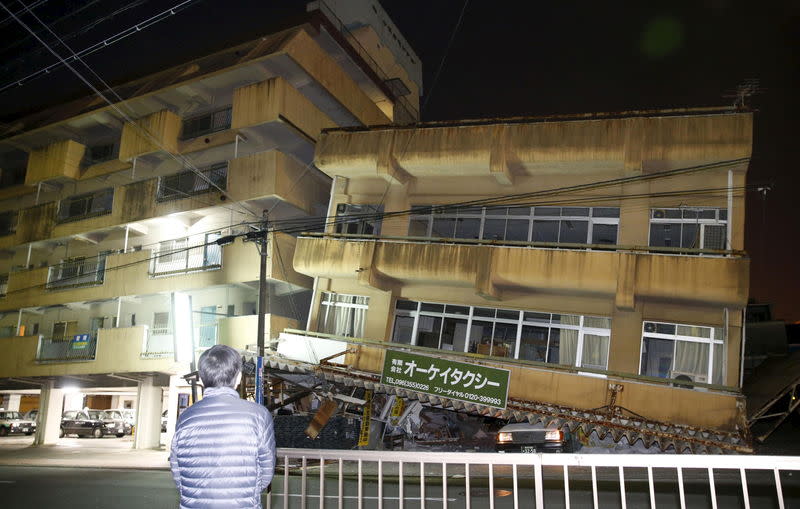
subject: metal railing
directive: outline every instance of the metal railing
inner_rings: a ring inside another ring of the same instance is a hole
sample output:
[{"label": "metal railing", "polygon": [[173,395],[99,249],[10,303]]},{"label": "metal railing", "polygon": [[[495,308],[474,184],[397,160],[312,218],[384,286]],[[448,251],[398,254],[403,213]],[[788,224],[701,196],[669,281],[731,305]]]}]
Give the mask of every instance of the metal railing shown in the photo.
[{"label": "metal railing", "polygon": [[669,508],[704,507],[719,508],[796,507],[800,500],[799,486],[800,457],[784,456],[581,454],[512,454],[447,452],[278,449],[276,474],[270,495],[265,494],[265,507],[330,507],[405,507],[512,508],[529,507],[539,509],[561,507],[626,508],[631,507]]},{"label": "metal railing", "polygon": [[151,269],[151,276],[165,276],[197,271],[213,270],[221,268],[222,260],[222,249],[219,245],[207,242],[204,238],[192,238],[180,239],[166,243],[162,243],[161,247],[155,252]]},{"label": "metal railing", "polygon": [[40,337],[36,357],[36,361],[42,363],[72,361],[83,361],[94,360],[96,355],[97,339],[97,335],[86,335],[86,338],[74,338],[56,339]]},{"label": "metal railing", "polygon": [[208,168],[197,171],[185,171],[170,175],[159,177],[157,195],[156,200],[160,202],[179,199],[215,191],[219,189],[225,190],[227,185],[227,172],[228,168],[227,162],[218,164]]},{"label": "metal railing", "polygon": [[3,274],[1,275],[0,276],[0,298],[5,297],[7,293],[8,287],[8,281],[9,275],[7,274]]},{"label": "metal railing", "polygon": [[51,289],[98,285],[103,284],[106,258],[106,254],[98,254],[97,256],[86,258],[80,258],[66,261],[56,265],[49,267],[46,288]]},{"label": "metal railing", "polygon": [[101,190],[70,197],[61,200],[58,205],[57,222],[62,223],[76,221],[87,218],[111,213],[113,204],[114,188],[107,188]]}]

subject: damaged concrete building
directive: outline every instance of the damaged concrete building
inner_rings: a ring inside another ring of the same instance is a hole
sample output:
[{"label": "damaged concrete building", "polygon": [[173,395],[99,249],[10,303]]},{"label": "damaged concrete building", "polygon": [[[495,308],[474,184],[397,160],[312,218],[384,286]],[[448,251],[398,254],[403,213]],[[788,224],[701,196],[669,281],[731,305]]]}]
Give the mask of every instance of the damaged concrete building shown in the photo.
[{"label": "damaged concrete building", "polygon": [[[752,145],[752,113],[722,107],[539,118],[493,119],[458,122],[324,130],[316,147],[315,165],[333,179],[327,231],[300,235],[294,255],[294,270],[315,278],[308,331],[286,330],[281,336],[275,368],[300,371],[317,362],[316,375],[345,386],[360,387],[427,406],[487,417],[555,426],[614,441],[677,452],[751,452],[741,386],[743,314],[748,298],[749,262],[744,249],[744,186]],[[483,378],[496,386],[497,393],[463,392],[467,377],[461,364],[470,366],[474,390],[482,368],[495,370]]]}]

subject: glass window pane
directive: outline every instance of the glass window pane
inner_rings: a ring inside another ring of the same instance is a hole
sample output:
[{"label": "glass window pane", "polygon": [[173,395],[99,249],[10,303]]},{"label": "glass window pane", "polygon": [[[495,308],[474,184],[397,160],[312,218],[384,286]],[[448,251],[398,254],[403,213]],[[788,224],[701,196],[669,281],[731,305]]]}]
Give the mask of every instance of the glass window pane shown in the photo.
[{"label": "glass window pane", "polygon": [[396,316],[393,330],[392,341],[396,343],[409,344],[411,343],[412,337],[414,318],[405,316]]},{"label": "glass window pane", "polygon": [[550,335],[551,335],[547,362],[550,363],[575,366],[577,354],[578,330],[551,329]]},{"label": "glass window pane", "polygon": [[588,221],[561,220],[560,225],[560,230],[559,243],[586,243],[588,235]]},{"label": "glass window pane", "polygon": [[724,332],[723,328],[719,327],[717,327],[713,329],[713,339],[718,341],[722,341],[725,339]]},{"label": "glass window pane", "polygon": [[708,383],[709,355],[709,344],[703,343],[684,341],[677,341],[675,347],[675,355],[673,371],[671,378],[675,378],[681,375],[687,375],[693,382]]},{"label": "glass window pane", "polygon": [[530,215],[530,212],[531,208],[529,207],[509,207],[508,210],[508,214],[511,215]]},{"label": "glass window pane", "polygon": [[474,218],[458,218],[456,221],[456,227],[455,238],[466,239],[478,239],[480,230],[480,219]]},{"label": "glass window pane", "polygon": [[497,310],[497,318],[500,319],[519,320],[519,311],[511,310],[505,310],[499,309],[501,310]]},{"label": "glass window pane", "polygon": [[485,219],[482,239],[493,240],[504,240],[505,236],[505,227],[506,219]]},{"label": "glass window pane", "polygon": [[702,219],[715,219],[716,217],[716,209],[703,209],[698,212],[698,217]]},{"label": "glass window pane", "polygon": [[519,359],[543,362],[546,360],[548,333],[548,329],[545,327],[523,326],[521,336],[521,341],[519,351]]},{"label": "glass window pane", "polygon": [[606,244],[613,245],[617,243],[617,235],[618,225],[594,224],[592,230],[592,237],[591,244]]},{"label": "glass window pane", "polygon": [[601,317],[595,317],[585,316],[584,319],[584,327],[588,327],[606,329],[610,330],[611,326],[611,318]]},{"label": "glass window pane", "polygon": [[441,317],[419,316],[418,321],[417,340],[416,345],[433,348],[439,348],[439,340],[440,336],[442,319]]},{"label": "glass window pane", "polygon": [[507,214],[507,207],[494,206],[492,207],[485,207],[485,216],[500,216],[505,217]]},{"label": "glass window pane", "polygon": [[479,207],[460,207],[456,209],[456,213],[460,216],[467,215],[476,215],[480,216],[483,211],[483,207],[477,206]]},{"label": "glass window pane", "polygon": [[719,219],[724,221],[727,220],[728,214],[728,213],[727,209],[721,209],[718,211],[719,215]]},{"label": "glass window pane", "polygon": [[580,316],[578,315],[556,314],[552,314],[552,323],[557,324],[572,325],[576,326],[580,325]]},{"label": "glass window pane", "polygon": [[490,355],[491,349],[491,343],[493,327],[493,322],[489,322],[473,320],[471,326],[469,333],[469,352],[482,354],[485,355]]},{"label": "glass window pane", "polygon": [[589,216],[589,207],[563,207],[562,210],[562,216]]},{"label": "glass window pane", "polygon": [[561,212],[560,207],[535,207],[534,212],[534,216],[560,216]]},{"label": "glass window pane", "polygon": [[417,302],[406,300],[402,300],[398,299],[396,303],[396,309],[415,311],[417,310]]},{"label": "glass window pane", "polygon": [[551,323],[550,322],[550,314],[548,313],[524,312],[524,320],[526,321],[539,322],[547,324]]},{"label": "glass window pane", "polygon": [[448,218],[434,217],[433,222],[433,226],[431,236],[435,238],[454,238],[456,220],[453,218]]},{"label": "glass window pane", "polygon": [[415,218],[410,220],[409,229],[409,236],[416,236],[425,237],[429,236],[428,230],[430,222],[428,218],[423,219],[419,219]]},{"label": "glass window pane", "polygon": [[680,209],[664,209],[664,217],[669,218],[681,218],[682,214]]},{"label": "glass window pane", "polygon": [[583,339],[583,344],[581,366],[598,369],[607,369],[609,337],[589,334],[584,334]]},{"label": "glass window pane", "polygon": [[462,306],[446,305],[445,312],[449,314],[456,314],[469,315],[469,307]]},{"label": "glass window pane", "polygon": [[444,305],[438,304],[426,303],[422,303],[421,306],[421,310],[424,311],[434,312],[441,313],[444,311]]},{"label": "glass window pane", "polygon": [[558,235],[559,221],[547,221],[535,220],[533,226],[532,242],[558,242]]},{"label": "glass window pane", "polygon": [[683,210],[682,213],[683,218],[686,218],[693,219],[698,217],[697,210],[688,209],[687,210]]},{"label": "glass window pane", "polygon": [[715,344],[713,347],[712,384],[724,385],[724,349],[722,344]]},{"label": "glass window pane", "polygon": [[677,223],[654,223],[650,225],[650,246],[667,247],[680,247],[680,237],[681,225]]},{"label": "glass window pane", "polygon": [[528,241],[528,235],[529,221],[525,219],[509,219],[507,223],[506,230],[505,240],[520,241]]},{"label": "glass window pane", "polygon": [[517,326],[516,324],[501,323],[495,323],[491,353],[492,356],[503,357],[514,357],[516,344]]},{"label": "glass window pane", "polygon": [[640,374],[653,377],[670,378],[673,357],[674,343],[672,340],[645,337],[643,340],[641,366]]},{"label": "glass window pane", "polygon": [[595,217],[616,218],[620,216],[620,209],[616,207],[594,207],[592,210],[592,216]]},{"label": "glass window pane", "polygon": [[678,335],[694,337],[705,338],[711,338],[711,329],[707,327],[691,326],[681,325],[677,325],[676,330]]},{"label": "glass window pane", "polygon": [[429,205],[412,205],[411,208],[412,214],[430,214],[431,212],[431,206]]},{"label": "glass window pane", "polygon": [[673,324],[657,323],[655,325],[655,332],[662,334],[668,334],[672,335],[676,334],[676,325]]},{"label": "glass window pane", "polygon": [[495,315],[496,310],[491,308],[479,308],[475,307],[473,313],[474,316],[487,317],[494,317]]},{"label": "glass window pane", "polygon": [[684,224],[682,228],[681,243],[681,247],[688,248],[700,248],[699,225],[695,224]]},{"label": "glass window pane", "polygon": [[461,352],[465,351],[467,332],[467,319],[445,318],[443,324],[441,344],[440,348],[443,350]]}]

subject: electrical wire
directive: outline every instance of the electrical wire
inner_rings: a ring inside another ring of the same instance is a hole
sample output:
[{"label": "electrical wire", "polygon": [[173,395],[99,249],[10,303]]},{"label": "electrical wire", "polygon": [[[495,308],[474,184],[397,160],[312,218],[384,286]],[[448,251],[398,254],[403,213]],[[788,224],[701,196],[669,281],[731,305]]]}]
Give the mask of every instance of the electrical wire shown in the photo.
[{"label": "electrical wire", "polygon": [[[200,0],[184,0],[176,5],[138,23],[131,26],[124,30],[93,45],[79,51],[73,56],[45,67],[20,79],[16,79],[1,86],[0,87],[0,92],[4,91],[11,87],[23,85],[29,81],[47,74],[68,62],[75,61],[79,58],[85,57],[108,47],[155,24],[174,15],[188,7],[193,3]],[[10,15],[9,17],[16,20],[21,23],[16,15],[7,8],[4,4],[0,3],[3,7]]]},{"label": "electrical wire", "polygon": [[[38,7],[46,3],[49,0],[38,0],[29,6],[30,10],[31,9]],[[11,15],[0,21],[0,27],[2,27],[15,19]],[[23,14],[23,10],[20,10],[15,13],[19,15]]]},{"label": "electrical wire", "polygon": [[[209,178],[204,175],[184,156],[179,157],[168,150],[157,137],[153,136],[148,130],[138,124],[109,99],[42,39],[26,24],[11,12],[1,1],[0,6],[4,9],[21,25],[83,82],[99,97],[103,100],[128,123],[141,132],[151,142],[159,146],[171,157],[183,167],[188,168],[210,186],[216,188],[223,196],[228,197],[227,192],[217,185]],[[41,24],[81,63],[119,100],[121,105],[125,101],[84,61],[44,23],[29,9],[27,11]],[[258,217],[255,213],[237,201],[236,203],[248,214]]]}]

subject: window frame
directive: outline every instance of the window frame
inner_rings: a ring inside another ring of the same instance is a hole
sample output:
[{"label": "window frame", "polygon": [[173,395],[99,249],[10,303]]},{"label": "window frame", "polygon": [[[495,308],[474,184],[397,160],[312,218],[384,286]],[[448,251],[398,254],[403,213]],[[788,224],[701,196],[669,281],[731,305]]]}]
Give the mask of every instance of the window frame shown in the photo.
[{"label": "window frame", "polygon": [[[727,236],[730,218],[727,215],[727,209],[723,207],[659,207],[650,209],[650,215],[648,225],[648,246],[654,248],[667,247],[683,249],[717,249],[705,247],[706,226],[725,226],[724,245],[722,250],[730,250],[731,246],[728,245]],[[681,225],[681,232],[679,236],[680,242],[680,246],[655,246],[652,244],[653,224],[673,224],[677,223]],[[698,226],[700,232],[699,247],[694,247],[683,246],[683,236],[682,229],[685,224]],[[666,213],[661,217],[655,217],[657,213],[662,211],[680,211],[680,217],[666,217]],[[714,218],[700,218],[700,213],[704,211],[711,211],[714,210]],[[684,212],[692,212],[696,213],[696,217],[684,217]],[[725,218],[721,218],[724,212]]]},{"label": "window frame", "polygon": [[[396,299],[391,328],[390,342],[396,343],[394,338],[397,316],[414,317],[410,343],[397,343],[418,346],[418,329],[420,316],[441,317],[441,323],[439,329],[439,340],[437,349],[441,350],[444,324],[446,318],[462,319],[466,320],[467,334],[464,340],[464,351],[446,350],[457,354],[468,353],[470,345],[470,332],[473,321],[486,322],[492,322],[492,349],[494,345],[495,324],[500,323],[517,325],[513,356],[508,358],[519,360],[523,326],[547,327],[548,333],[545,361],[529,361],[579,368],[583,367],[582,357],[585,338],[585,334],[607,337],[608,343],[605,356],[606,360],[606,368],[593,368],[607,371],[611,342],[611,323],[608,329],[584,326],[585,318],[599,318],[611,320],[611,317],[603,317],[592,315],[578,315],[571,313],[554,313],[526,310],[518,310],[426,301],[416,301],[409,299]],[[578,340],[576,346],[575,364],[563,364],[548,362],[553,329],[578,330]],[[580,317],[579,325],[553,323],[553,315],[567,315]],[[549,315],[549,320],[547,324],[525,318],[525,313],[537,313]],[[475,316],[475,308],[495,310],[495,317]],[[416,302],[416,310],[397,309],[398,301]],[[470,309],[468,315],[447,312],[447,306],[456,306]],[[422,304],[439,305],[444,306],[442,312],[422,310]],[[497,317],[499,311],[519,313],[517,319]]]},{"label": "window frame", "polygon": [[[644,343],[646,338],[669,340],[673,341],[672,361],[669,373],[674,374],[675,359],[678,341],[691,342],[709,345],[708,352],[708,364],[704,382],[693,381],[692,383],[714,384],[714,346],[719,344],[722,348],[721,353],[722,357],[721,370],[721,385],[724,385],[727,369],[727,334],[724,327],[706,325],[659,321],[653,320],[643,320],[640,344],[638,375],[643,376],[655,376],[642,374]],[[678,327],[698,327],[710,330],[711,338],[705,338],[694,336],[688,336],[677,333]],[[646,332],[645,329],[648,323],[659,325],[675,326],[676,334],[671,334],[652,332]],[[716,339],[717,330],[721,330],[722,339]],[[663,380],[674,380],[674,377],[670,377]],[[678,375],[684,374],[689,375],[678,371]]]},{"label": "window frame", "polygon": [[[341,307],[341,308],[364,309],[364,325],[366,325],[366,314],[369,308],[369,303],[370,297],[362,295],[350,294],[335,292],[328,292],[322,291],[320,297],[320,301],[316,327],[319,332],[323,324],[328,322],[329,314],[332,308]],[[353,302],[341,302],[333,300],[325,300],[331,296],[335,296],[357,298],[361,298],[366,299],[366,304],[360,304]],[[363,330],[360,335],[356,335],[354,330],[353,335],[349,336],[345,335],[345,337],[363,337],[365,333]]]}]

